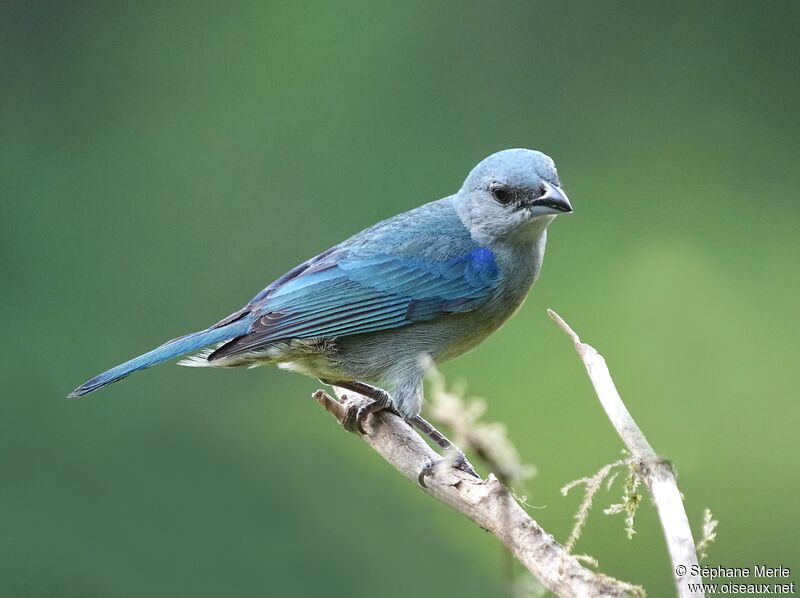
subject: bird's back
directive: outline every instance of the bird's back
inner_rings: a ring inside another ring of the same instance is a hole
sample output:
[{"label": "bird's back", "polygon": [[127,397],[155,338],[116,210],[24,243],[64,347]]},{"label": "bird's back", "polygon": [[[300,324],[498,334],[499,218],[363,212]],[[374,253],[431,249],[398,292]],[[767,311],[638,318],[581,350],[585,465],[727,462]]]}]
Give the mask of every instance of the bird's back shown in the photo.
[{"label": "bird's back", "polygon": [[397,255],[412,257],[431,262],[443,262],[476,249],[478,245],[472,238],[469,232],[461,221],[454,207],[455,196],[450,196],[423,205],[380,222],[363,230],[337,245],[337,249],[343,250],[354,257],[365,258],[390,252]]}]

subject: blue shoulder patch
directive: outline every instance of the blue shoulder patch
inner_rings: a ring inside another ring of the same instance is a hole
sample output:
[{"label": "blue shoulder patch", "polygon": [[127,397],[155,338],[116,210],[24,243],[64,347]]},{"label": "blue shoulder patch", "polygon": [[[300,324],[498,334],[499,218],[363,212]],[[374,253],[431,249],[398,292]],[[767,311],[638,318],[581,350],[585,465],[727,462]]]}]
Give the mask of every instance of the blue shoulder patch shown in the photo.
[{"label": "blue shoulder patch", "polygon": [[475,286],[494,286],[498,274],[498,270],[493,252],[488,248],[478,248],[466,255],[467,266],[464,273],[465,277]]}]

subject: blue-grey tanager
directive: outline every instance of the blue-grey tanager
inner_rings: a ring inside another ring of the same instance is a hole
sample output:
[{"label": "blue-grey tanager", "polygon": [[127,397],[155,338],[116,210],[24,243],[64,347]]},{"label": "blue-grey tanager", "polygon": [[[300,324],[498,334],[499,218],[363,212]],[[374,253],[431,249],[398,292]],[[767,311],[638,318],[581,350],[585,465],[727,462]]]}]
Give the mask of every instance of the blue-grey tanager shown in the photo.
[{"label": "blue-grey tanager", "polygon": [[361,429],[362,418],[378,409],[391,408],[412,423],[428,425],[420,417],[425,363],[447,361],[473,348],[501,326],[522,304],[543,263],[547,228],[556,215],[573,210],[561,186],[553,161],[542,153],[526,149],[508,149],[491,155],[474,167],[456,194],[421,206],[370,227],[287,272],[255,296],[246,306],[204,330],[179,337],[87,381],[68,396],[81,396],[148,367],[182,356],[184,366],[232,367],[274,364],[318,378],[323,382],[364,394],[375,401],[367,407],[362,406],[349,420],[350,429]]}]

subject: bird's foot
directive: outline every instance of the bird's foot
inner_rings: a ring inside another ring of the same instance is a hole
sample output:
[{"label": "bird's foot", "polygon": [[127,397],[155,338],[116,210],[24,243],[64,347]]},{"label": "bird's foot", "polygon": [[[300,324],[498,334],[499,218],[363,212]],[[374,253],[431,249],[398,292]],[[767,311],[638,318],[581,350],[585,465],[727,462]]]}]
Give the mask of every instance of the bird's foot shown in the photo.
[{"label": "bird's foot", "polygon": [[345,429],[356,434],[367,435],[362,423],[368,415],[391,408],[392,402],[391,396],[385,390],[357,381],[338,381],[326,379],[319,379],[323,383],[355,392],[368,399],[368,401],[355,401],[348,405],[345,417],[342,424]]},{"label": "bird's foot", "polygon": [[363,423],[367,416],[389,408],[389,404],[376,400],[372,400],[368,402],[364,401],[359,401],[348,405],[345,417],[342,422],[342,426],[350,432],[358,434],[366,435]]},{"label": "bird's foot", "polygon": [[406,420],[412,425],[422,432],[444,451],[446,456],[442,459],[434,460],[429,461],[422,469],[418,477],[419,482],[424,488],[426,485],[424,481],[427,476],[431,474],[436,467],[446,461],[452,466],[474,477],[481,479],[475,469],[467,459],[463,451],[462,451],[450,441],[429,422],[419,415]]},{"label": "bird's foot", "polygon": [[455,448],[451,452],[451,456],[447,456],[442,458],[429,460],[422,468],[418,476],[418,481],[421,486],[426,487],[425,479],[434,472],[436,468],[447,464],[468,474],[476,478],[480,479],[479,475],[461,450]]}]

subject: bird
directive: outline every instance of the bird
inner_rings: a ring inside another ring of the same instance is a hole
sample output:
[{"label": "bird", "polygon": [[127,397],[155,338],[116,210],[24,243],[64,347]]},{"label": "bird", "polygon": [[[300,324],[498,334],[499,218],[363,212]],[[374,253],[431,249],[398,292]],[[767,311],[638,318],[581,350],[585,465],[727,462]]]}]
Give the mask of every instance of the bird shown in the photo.
[{"label": "bird", "polygon": [[349,410],[343,424],[349,431],[364,433],[363,421],[370,414],[388,408],[429,436],[443,449],[456,451],[455,466],[477,476],[462,452],[420,415],[423,404],[423,381],[427,368],[465,354],[497,330],[519,309],[539,275],[545,252],[548,227],[558,214],[572,213],[572,206],[561,185],[554,161],[537,150],[518,148],[494,152],[473,167],[457,192],[377,223],[295,267],[264,288],[243,307],[205,329],[178,337],[86,381],[67,396],[84,396],[143,369],[181,357],[180,365],[200,367],[254,367],[269,363],[319,379],[322,383],[359,393],[371,400]]}]

